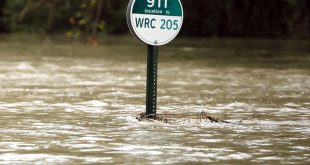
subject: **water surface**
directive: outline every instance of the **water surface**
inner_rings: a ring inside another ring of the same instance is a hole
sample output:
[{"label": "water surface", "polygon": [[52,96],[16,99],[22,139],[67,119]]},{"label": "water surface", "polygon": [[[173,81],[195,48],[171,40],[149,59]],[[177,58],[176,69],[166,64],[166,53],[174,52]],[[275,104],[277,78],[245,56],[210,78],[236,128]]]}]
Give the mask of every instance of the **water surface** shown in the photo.
[{"label": "water surface", "polygon": [[134,118],[145,109],[145,89],[146,59],[144,46],[125,37],[123,43],[116,38],[107,39],[101,46],[95,47],[80,43],[38,39],[32,36],[19,38],[5,36],[0,41],[0,164],[207,164],[310,164],[310,56],[309,42],[301,41],[249,40],[189,40],[183,39],[160,49],[158,103],[158,113],[199,113],[203,111],[211,115],[220,116],[226,111],[227,120],[235,123],[255,113],[261,114],[261,120],[247,121],[242,125],[205,122],[184,122],[172,124],[139,122]]}]

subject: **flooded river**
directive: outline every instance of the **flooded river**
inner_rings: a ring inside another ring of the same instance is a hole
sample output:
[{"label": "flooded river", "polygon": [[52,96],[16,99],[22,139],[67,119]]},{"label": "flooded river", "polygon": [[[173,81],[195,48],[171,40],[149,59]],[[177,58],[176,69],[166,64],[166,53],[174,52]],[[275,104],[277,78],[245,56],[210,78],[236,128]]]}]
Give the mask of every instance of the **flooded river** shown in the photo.
[{"label": "flooded river", "polygon": [[255,113],[261,115],[260,120],[248,121],[243,124],[233,124],[202,122],[197,121],[169,124],[154,122],[138,122],[135,118],[140,113],[145,111],[146,53],[145,46],[126,37],[103,41],[102,45],[95,47],[85,44],[51,40],[43,41],[32,37],[13,38],[8,36],[0,38],[0,164],[156,164],[310,164],[310,53],[309,42],[301,41],[279,41],[261,40],[257,41],[225,40],[182,39],[170,45],[160,48],[158,91],[158,113],[199,113],[203,111],[210,115],[221,116],[226,112],[227,120],[235,123]]}]

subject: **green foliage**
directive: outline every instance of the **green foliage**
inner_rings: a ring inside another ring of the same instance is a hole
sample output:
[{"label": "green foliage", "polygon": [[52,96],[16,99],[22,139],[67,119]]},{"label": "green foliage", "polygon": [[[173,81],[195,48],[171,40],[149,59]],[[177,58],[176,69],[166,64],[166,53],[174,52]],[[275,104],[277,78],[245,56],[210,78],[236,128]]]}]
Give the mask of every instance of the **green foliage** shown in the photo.
[{"label": "green foliage", "polygon": [[45,0],[11,0],[7,2],[3,10],[0,10],[6,12],[6,16],[0,15],[0,18],[6,18],[6,26],[10,31],[15,32],[37,32],[41,33],[58,32],[66,32],[67,36],[74,38],[78,38],[83,35],[96,35],[98,31],[105,31],[105,23],[103,19],[101,19],[101,12],[98,12],[98,7],[102,8],[102,2],[100,6],[100,2],[103,0],[55,0],[51,1]]},{"label": "green foliage", "polygon": [[7,25],[12,32],[20,32],[18,31],[27,32],[47,32],[52,31],[55,24],[55,20],[59,20],[62,16],[63,8],[60,4],[60,0],[47,1],[45,0],[8,0],[5,9],[8,19]]},{"label": "green foliage", "polygon": [[[183,27],[181,34],[187,36],[237,37],[310,37],[310,0],[182,0],[185,13],[185,17]],[[125,14],[128,0],[0,0],[0,32],[7,31],[16,32],[20,31],[25,32],[55,33],[64,32],[68,37],[75,38],[79,38],[83,36],[89,36],[96,38],[97,33],[103,32],[108,33],[128,33]]]},{"label": "green foliage", "polygon": [[5,6],[6,2],[7,1],[0,1],[0,33],[2,31],[6,31],[6,27],[4,21],[5,23],[5,18],[3,10]]},{"label": "green foliage", "polygon": [[[206,36],[231,37],[287,37],[296,35],[305,36],[303,37],[309,36],[309,25],[307,25],[309,21],[310,13],[309,14],[310,9],[307,4],[309,4],[309,0],[246,0],[211,0],[197,1],[199,0],[187,1],[183,1],[185,10],[188,14],[185,15],[185,21],[187,21],[184,25],[183,34],[188,35]],[[303,27],[302,31],[298,30],[299,24]],[[297,16],[301,19],[296,20]]]},{"label": "green foliage", "polygon": [[[96,9],[97,9],[98,1],[96,0],[90,0],[88,1],[83,1],[82,3],[78,4],[77,9],[76,11],[72,12],[72,14],[69,19],[69,23],[71,24],[71,30],[66,33],[68,37],[77,38],[81,37],[81,34],[90,34],[94,28],[98,29],[98,24],[99,22],[103,22],[103,20],[97,20],[96,22],[96,15],[94,14],[97,14]],[[104,30],[102,27],[100,30]]]}]

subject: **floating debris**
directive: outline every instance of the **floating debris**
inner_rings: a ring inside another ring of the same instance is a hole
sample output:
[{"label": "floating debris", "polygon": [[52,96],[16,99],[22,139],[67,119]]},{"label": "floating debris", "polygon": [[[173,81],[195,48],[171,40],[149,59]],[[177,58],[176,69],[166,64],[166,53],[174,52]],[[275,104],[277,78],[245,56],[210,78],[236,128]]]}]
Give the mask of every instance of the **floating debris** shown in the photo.
[{"label": "floating debris", "polygon": [[[249,120],[254,121],[252,120],[258,119],[259,122],[261,118],[261,114],[257,112],[253,112],[253,115],[246,117],[242,119],[238,122],[232,122],[212,116],[203,111],[197,114],[190,113],[180,114],[152,114],[148,115],[145,113],[140,113],[138,117],[135,118],[139,121],[148,121],[152,122],[157,121],[164,123],[170,124],[174,124],[180,122],[189,121],[187,122],[194,121],[197,123],[206,122],[217,123],[236,124],[243,124],[244,121]],[[224,118],[226,119],[227,115],[225,110]]]},{"label": "floating debris", "polygon": [[243,123],[243,121],[249,120],[253,120],[257,119],[259,123],[261,120],[261,114],[260,113],[255,111],[256,112],[253,112],[252,116],[246,117],[239,121],[239,123]]},{"label": "floating debris", "polygon": [[135,118],[139,121],[159,121],[165,123],[171,123],[172,121],[172,119],[168,118],[164,118],[163,116],[165,115],[161,114],[154,115],[152,114],[148,115],[145,113],[139,113],[141,114],[137,117]]}]

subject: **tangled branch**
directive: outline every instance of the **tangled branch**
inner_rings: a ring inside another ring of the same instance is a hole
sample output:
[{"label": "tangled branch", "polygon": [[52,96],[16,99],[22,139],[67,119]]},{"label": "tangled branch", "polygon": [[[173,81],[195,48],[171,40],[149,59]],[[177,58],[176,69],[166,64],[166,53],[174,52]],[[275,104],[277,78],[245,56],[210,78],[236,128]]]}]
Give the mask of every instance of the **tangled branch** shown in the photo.
[{"label": "tangled branch", "polygon": [[[261,117],[260,113],[256,112],[255,111],[251,117],[246,117],[241,120],[237,123],[221,119],[217,117],[212,116],[203,111],[197,114],[188,114],[190,113],[184,114],[155,114],[157,115],[152,114],[148,115],[144,113],[140,113],[138,117],[135,118],[139,121],[150,121],[150,122],[154,121],[158,121],[164,123],[171,124],[175,123],[180,122],[180,120],[186,121],[186,120],[190,121],[191,120],[195,120],[197,124],[198,123],[205,122],[217,123],[236,124],[242,124],[243,121],[247,120],[251,120],[258,119],[260,122]],[[226,117],[226,112],[225,114],[225,119]]]}]

